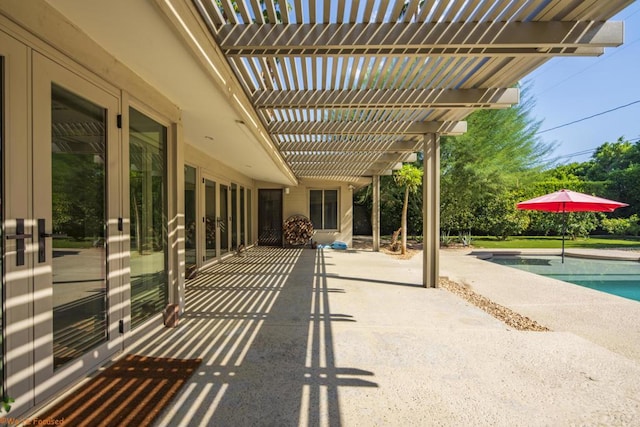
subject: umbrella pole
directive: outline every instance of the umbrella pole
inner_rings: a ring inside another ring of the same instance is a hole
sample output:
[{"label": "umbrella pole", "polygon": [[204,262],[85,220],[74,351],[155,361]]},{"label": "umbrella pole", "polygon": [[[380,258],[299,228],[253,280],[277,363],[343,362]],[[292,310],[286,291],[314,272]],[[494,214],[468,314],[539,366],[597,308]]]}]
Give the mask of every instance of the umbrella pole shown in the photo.
[{"label": "umbrella pole", "polygon": [[563,201],[563,215],[562,236],[562,247],[561,258],[561,262],[564,263],[565,243],[566,223],[566,217],[565,204]]}]

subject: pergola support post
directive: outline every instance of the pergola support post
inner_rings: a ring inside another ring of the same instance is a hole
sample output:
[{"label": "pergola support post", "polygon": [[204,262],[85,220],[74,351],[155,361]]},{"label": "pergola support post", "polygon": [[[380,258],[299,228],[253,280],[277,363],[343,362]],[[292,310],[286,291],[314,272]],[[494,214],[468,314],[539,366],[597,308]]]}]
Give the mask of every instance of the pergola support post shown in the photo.
[{"label": "pergola support post", "polygon": [[372,194],[373,198],[372,217],[373,250],[374,252],[378,252],[380,249],[380,175],[374,175],[372,182]]},{"label": "pergola support post", "polygon": [[423,186],[423,286],[426,288],[438,288],[439,270],[440,213],[440,135],[436,133],[429,133],[424,135],[423,143],[424,163]]}]

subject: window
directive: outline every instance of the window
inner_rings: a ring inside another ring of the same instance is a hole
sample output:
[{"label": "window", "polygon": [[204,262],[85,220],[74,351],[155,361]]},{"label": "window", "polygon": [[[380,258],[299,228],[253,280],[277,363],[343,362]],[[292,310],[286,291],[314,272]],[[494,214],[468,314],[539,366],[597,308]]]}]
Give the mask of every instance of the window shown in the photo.
[{"label": "window", "polygon": [[338,228],[338,190],[310,190],[310,206],[309,211],[311,220],[315,229],[322,229],[329,230]]}]

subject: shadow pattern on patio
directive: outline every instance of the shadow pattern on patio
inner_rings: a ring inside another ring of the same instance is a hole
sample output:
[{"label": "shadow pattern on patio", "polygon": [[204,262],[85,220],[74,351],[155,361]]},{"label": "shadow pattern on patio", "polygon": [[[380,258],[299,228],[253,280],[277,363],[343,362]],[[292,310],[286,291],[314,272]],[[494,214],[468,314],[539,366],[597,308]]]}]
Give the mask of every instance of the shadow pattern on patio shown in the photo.
[{"label": "shadow pattern on patio", "polygon": [[345,291],[328,287],[323,251],[295,248],[259,248],[246,252],[246,256],[230,258],[199,274],[197,278],[187,282],[185,312],[177,329],[163,331],[142,343],[136,353],[161,357],[202,358],[204,362],[160,420],[161,425],[341,425],[339,387],[378,387],[371,379],[375,373],[352,367],[337,367],[334,353],[332,322],[357,322],[348,314],[332,313],[329,306],[329,293]]}]

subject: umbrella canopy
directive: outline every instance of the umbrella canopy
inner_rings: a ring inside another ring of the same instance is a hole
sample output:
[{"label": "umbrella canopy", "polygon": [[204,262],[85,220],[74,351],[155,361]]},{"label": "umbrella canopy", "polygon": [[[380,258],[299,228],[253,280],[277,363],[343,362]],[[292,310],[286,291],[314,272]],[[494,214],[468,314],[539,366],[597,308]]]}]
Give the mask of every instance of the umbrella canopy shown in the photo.
[{"label": "umbrella canopy", "polygon": [[535,210],[560,213],[567,212],[611,212],[618,208],[628,206],[627,204],[564,189],[556,192],[518,203],[516,208],[524,210]]},{"label": "umbrella canopy", "polygon": [[556,192],[518,203],[517,208],[523,210],[534,210],[559,213],[563,213],[562,246],[562,261],[564,264],[566,217],[566,212],[611,212],[618,208],[628,206],[627,204],[564,189]]}]

